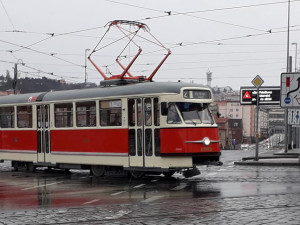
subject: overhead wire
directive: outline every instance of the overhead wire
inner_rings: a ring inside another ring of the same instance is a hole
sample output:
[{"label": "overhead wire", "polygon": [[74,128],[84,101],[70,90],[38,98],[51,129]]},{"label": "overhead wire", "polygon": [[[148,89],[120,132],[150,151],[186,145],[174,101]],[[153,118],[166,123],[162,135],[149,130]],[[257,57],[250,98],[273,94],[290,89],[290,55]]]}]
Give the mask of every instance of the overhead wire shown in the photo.
[{"label": "overhead wire", "polygon": [[[225,65],[209,66],[209,68],[213,69],[214,68],[226,68],[230,67],[247,66],[254,66],[258,65],[273,64],[277,64],[285,61],[277,61],[275,62],[271,62],[255,63],[239,64],[229,65]],[[207,67],[208,66],[198,66],[196,67],[181,67],[180,70],[202,69],[206,69]],[[163,69],[160,70],[162,71],[178,71],[178,68],[165,69],[167,68]],[[134,72],[148,72],[152,70],[141,70],[131,71]]]},{"label": "overhead wire", "polygon": [[[20,49],[13,51],[19,51],[25,49],[36,52],[37,53],[44,54],[58,59],[75,66],[83,67],[85,66],[66,60],[61,58],[54,55],[54,54],[42,52],[37,50],[31,49],[32,46],[47,40],[51,38],[51,37],[65,35],[72,35],[79,32],[83,32],[95,29],[103,28],[105,26],[100,26],[102,27],[91,28],[74,31],[56,34],[52,33],[43,33],[51,36],[43,39],[39,41],[27,46],[23,46],[19,45]],[[214,11],[229,10],[242,8],[253,7],[270,5],[286,3],[288,1],[281,1],[279,2],[266,3],[251,5],[243,6],[229,7],[225,8],[211,9],[198,11],[186,12],[185,13],[175,12],[170,13],[170,15],[163,15],[165,16],[184,15]],[[220,39],[216,40],[206,41],[190,43],[183,43],[182,45],[178,46],[173,46],[172,48],[182,47],[200,44],[205,44],[212,43],[218,41],[225,41],[238,39],[252,37],[268,34],[270,33],[265,33],[263,34],[258,34],[242,36],[224,39]],[[154,11],[166,13],[165,11],[152,9],[144,7],[136,6],[130,4],[122,3],[116,1],[110,0],[104,0],[106,1],[136,7]],[[291,0],[291,2],[295,2],[300,0]],[[264,30],[256,29],[257,30],[263,31]],[[275,32],[269,32],[272,33],[277,33]],[[152,53],[154,52],[150,52],[148,54]],[[143,53],[144,55],[148,53]],[[2,4],[3,4],[1,0],[0,0]],[[281,31],[284,32],[286,31]],[[33,33],[35,32],[30,32]],[[17,59],[15,56],[14,57]]]},{"label": "overhead wire", "polygon": [[[105,0],[103,1],[111,2],[117,4],[124,5],[137,8],[144,9],[157,12],[164,13],[164,15],[157,16],[153,17],[149,17],[137,20],[138,21],[142,21],[146,20],[155,19],[172,16],[176,16],[181,15],[188,16],[200,19],[218,23],[234,26],[249,29],[260,31],[264,31],[264,30],[251,27],[247,26],[240,25],[212,19],[191,15],[191,14],[208,12],[219,11],[230,10],[246,8],[264,6],[287,3],[287,0],[283,1],[267,3],[254,4],[250,5],[238,6],[232,7],[228,7],[213,9],[202,10],[187,12],[166,11],[140,6],[135,5],[121,2],[113,0]],[[300,1],[300,0],[290,0],[291,2],[295,2]]]},{"label": "overhead wire", "polygon": [[6,9],[2,1],[3,0],[0,0],[0,2],[8,18],[8,19],[10,22],[14,30],[15,30],[15,27],[13,22]]},{"label": "overhead wire", "polygon": [[[64,77],[65,76],[61,76],[51,72],[47,72],[40,69],[35,68],[27,65],[28,64],[21,64],[21,66],[34,70],[40,73],[48,74],[49,75],[60,78]],[[69,79],[73,77],[67,77],[68,80],[72,80],[73,79]]]},{"label": "overhead wire", "polygon": [[[23,46],[10,42],[2,40],[0,40],[0,42],[1,42],[15,46],[23,48],[31,51],[37,53],[45,55],[50,56],[57,59],[73,65],[76,66],[85,68],[84,67],[86,66],[82,65],[81,65],[77,63],[72,62],[68,60],[66,60],[62,58],[55,56],[56,55],[52,53],[52,54],[47,53],[33,49],[29,47]],[[12,53],[14,52],[12,51],[8,51]]]}]

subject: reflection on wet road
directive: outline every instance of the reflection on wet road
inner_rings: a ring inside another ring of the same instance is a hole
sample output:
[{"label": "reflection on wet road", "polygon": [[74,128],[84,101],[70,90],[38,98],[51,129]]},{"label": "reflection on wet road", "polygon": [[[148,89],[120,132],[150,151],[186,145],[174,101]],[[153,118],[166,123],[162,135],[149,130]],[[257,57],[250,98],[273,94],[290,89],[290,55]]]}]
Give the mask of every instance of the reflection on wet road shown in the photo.
[{"label": "reflection on wet road", "polygon": [[15,172],[9,167],[8,162],[0,165],[0,210],[8,210],[35,208],[51,208],[89,206],[119,204],[133,204],[139,202],[149,203],[175,199],[184,201],[188,199],[199,198],[209,199],[210,198],[222,198],[279,194],[297,193],[300,194],[300,184],[299,168],[248,167],[244,167],[234,166],[232,162],[238,158],[244,157],[247,153],[240,151],[223,151],[224,165],[220,167],[212,166],[200,166],[201,174],[195,177],[186,179],[180,174],[175,174],[170,180],[162,176],[150,176],[137,180],[131,179],[126,176],[113,176],[97,178],[90,176],[88,171],[72,171],[68,174],[60,171],[37,170],[34,174],[24,171]]}]

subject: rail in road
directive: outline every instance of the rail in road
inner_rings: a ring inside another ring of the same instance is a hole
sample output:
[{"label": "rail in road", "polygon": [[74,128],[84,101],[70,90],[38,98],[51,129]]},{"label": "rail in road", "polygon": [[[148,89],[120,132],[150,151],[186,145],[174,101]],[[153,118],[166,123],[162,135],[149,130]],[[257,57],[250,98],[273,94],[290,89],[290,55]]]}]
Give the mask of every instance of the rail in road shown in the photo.
[{"label": "rail in road", "polygon": [[202,173],[197,176],[186,179],[180,174],[176,174],[170,179],[166,179],[162,176],[153,176],[138,180],[134,180],[119,176],[96,178],[91,177],[87,171],[73,171],[69,175],[58,171],[47,171],[39,170],[35,173],[19,172],[12,172],[8,163],[0,164],[0,224],[72,224],[76,223],[85,224],[106,224],[110,223],[123,224],[200,224],[214,224],[218,223],[235,224],[261,224],[262,220],[266,224],[299,224],[300,194],[300,168],[282,167],[269,167],[235,166],[232,162],[253,153],[253,150],[247,151],[227,150],[222,152],[223,166],[203,166],[199,167]]}]

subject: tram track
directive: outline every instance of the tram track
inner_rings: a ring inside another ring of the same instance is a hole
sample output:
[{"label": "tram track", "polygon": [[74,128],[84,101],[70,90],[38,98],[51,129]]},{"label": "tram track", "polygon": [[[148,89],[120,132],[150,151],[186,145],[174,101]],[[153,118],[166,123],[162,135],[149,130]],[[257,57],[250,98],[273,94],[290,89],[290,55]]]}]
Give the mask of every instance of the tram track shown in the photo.
[{"label": "tram track", "polygon": [[[79,224],[106,224],[117,223],[121,224],[133,222],[148,221],[157,221],[155,222],[163,221],[166,217],[170,220],[175,219],[195,219],[204,222],[205,220],[210,221],[212,216],[222,215],[245,214],[255,214],[259,212],[273,212],[279,211],[283,212],[287,210],[296,210],[300,208],[300,204],[294,197],[295,194],[288,194],[283,193],[279,194],[266,194],[262,196],[260,201],[255,200],[253,196],[233,197],[220,197],[204,198],[202,204],[197,201],[191,201],[165,200],[158,202],[142,202],[131,205],[115,205],[96,207],[70,208],[66,211],[59,209],[57,213],[53,210],[45,211],[47,210],[39,211],[39,213],[45,216],[50,220],[56,220],[46,224]],[[285,201],[279,202],[266,201],[266,199],[280,198],[285,199],[288,195],[290,199],[294,199],[294,202],[289,202]],[[207,205],[208,201],[216,202],[220,200],[223,202],[218,207],[208,207]],[[41,221],[30,224],[42,224],[45,222]],[[74,221],[67,219],[65,218],[73,218]],[[234,202],[242,203],[240,204],[234,204]],[[78,212],[81,212],[78,219]],[[160,211],[155,209],[160,209]]]}]

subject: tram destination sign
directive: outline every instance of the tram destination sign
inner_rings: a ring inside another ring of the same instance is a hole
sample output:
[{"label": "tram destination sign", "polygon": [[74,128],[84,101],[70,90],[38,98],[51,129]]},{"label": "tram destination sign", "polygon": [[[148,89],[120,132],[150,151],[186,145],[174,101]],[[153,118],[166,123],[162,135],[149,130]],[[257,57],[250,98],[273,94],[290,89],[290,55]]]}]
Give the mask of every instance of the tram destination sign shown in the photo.
[{"label": "tram destination sign", "polygon": [[[260,87],[259,90],[259,105],[280,105],[280,87],[278,86],[266,86],[264,87]],[[240,104],[243,105],[256,105],[257,103],[257,88],[255,87],[241,87],[240,90]]]}]

